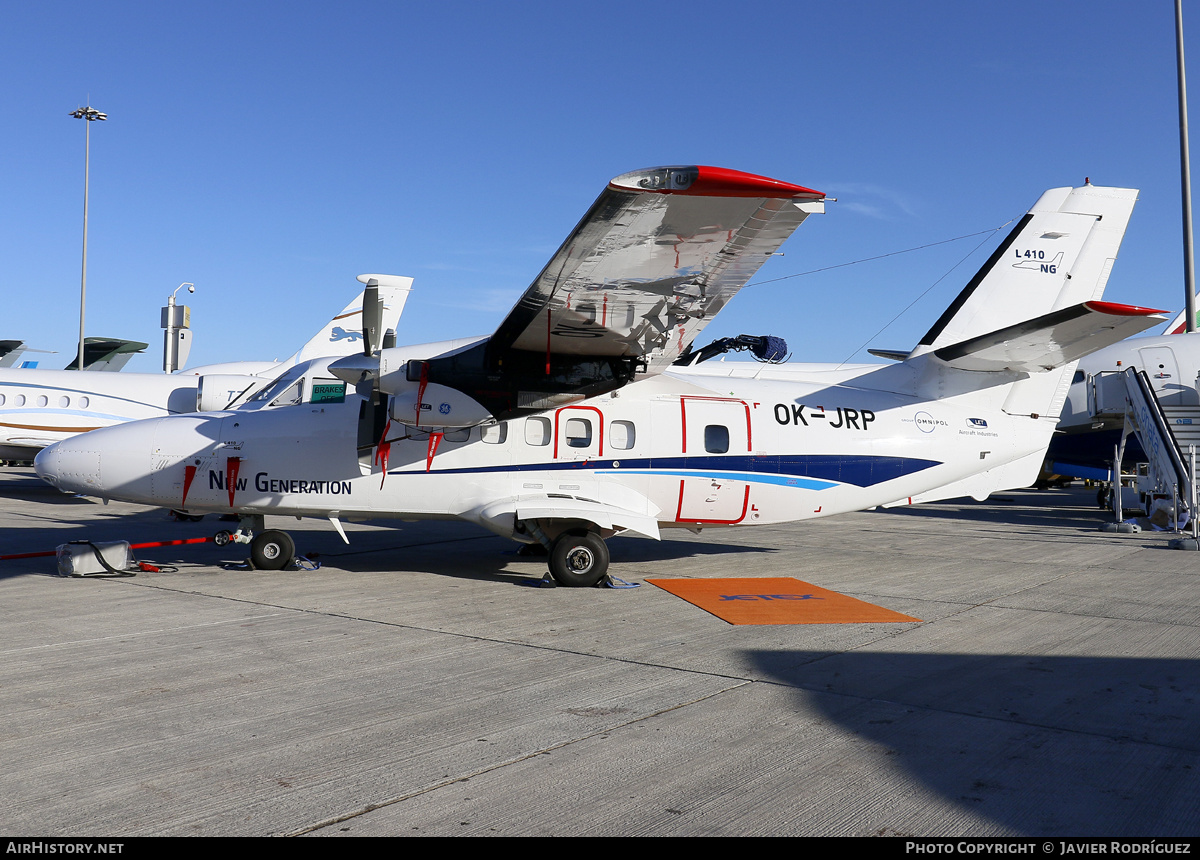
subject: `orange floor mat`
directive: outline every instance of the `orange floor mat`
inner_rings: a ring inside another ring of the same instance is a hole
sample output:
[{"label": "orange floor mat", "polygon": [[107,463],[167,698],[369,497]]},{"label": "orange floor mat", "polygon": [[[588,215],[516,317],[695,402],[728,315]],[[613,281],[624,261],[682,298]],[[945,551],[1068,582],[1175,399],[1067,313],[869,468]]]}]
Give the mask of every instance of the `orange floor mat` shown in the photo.
[{"label": "orange floor mat", "polygon": [[646,581],[734,625],[812,624],[914,622],[918,619],[789,577],[775,578],[663,579],[650,579]]}]

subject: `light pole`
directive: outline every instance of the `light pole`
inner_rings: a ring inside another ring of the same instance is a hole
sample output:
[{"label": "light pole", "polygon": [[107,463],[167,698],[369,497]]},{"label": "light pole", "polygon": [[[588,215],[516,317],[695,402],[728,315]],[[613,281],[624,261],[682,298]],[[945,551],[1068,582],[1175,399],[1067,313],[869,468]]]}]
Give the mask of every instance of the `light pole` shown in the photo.
[{"label": "light pole", "polygon": [[85,179],[81,291],[81,300],[77,370],[84,370],[84,326],[86,295],[88,195],[90,150],[90,123],[96,120],[107,120],[107,115],[87,105],[70,113],[73,117],[86,120],[85,127]]}]

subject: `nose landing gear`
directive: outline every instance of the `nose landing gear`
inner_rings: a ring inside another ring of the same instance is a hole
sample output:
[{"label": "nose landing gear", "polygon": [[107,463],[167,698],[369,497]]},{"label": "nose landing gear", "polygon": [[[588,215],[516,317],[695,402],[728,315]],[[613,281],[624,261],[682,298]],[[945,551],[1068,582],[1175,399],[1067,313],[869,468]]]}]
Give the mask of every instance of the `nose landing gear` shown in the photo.
[{"label": "nose landing gear", "polygon": [[[255,569],[268,570],[281,570],[292,562],[295,554],[295,543],[288,533],[280,530],[264,530],[264,518],[260,515],[247,515],[239,518],[239,529],[233,533],[223,529],[214,536],[214,542],[219,546],[225,546],[231,543],[250,543],[251,563]],[[259,530],[258,535],[254,534],[255,530]]]}]

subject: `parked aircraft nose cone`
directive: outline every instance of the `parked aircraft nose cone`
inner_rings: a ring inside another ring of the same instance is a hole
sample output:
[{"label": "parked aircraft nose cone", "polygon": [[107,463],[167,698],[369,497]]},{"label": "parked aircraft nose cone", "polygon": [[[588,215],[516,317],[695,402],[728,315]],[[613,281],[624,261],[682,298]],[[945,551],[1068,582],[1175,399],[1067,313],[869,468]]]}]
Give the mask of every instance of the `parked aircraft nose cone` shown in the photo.
[{"label": "parked aircraft nose cone", "polygon": [[96,494],[104,490],[101,478],[99,453],[88,446],[79,445],[73,438],[49,446],[38,453],[34,460],[35,471],[41,478],[62,491],[89,494]]}]

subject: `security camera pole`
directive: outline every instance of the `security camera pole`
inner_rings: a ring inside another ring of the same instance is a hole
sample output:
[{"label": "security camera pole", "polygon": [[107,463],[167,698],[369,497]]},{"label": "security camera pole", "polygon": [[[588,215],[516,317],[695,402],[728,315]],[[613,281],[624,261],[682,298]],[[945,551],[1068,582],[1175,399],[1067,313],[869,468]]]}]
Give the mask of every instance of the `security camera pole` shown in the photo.
[{"label": "security camera pole", "polygon": [[186,362],[190,350],[192,333],[190,329],[190,309],[187,305],[176,306],[176,293],[186,285],[190,294],[195,292],[194,284],[185,281],[178,286],[169,298],[167,306],[162,308],[161,327],[165,329],[164,340],[164,372],[169,374],[175,371]]},{"label": "security camera pole", "polygon": [[84,326],[86,295],[88,199],[90,148],[90,123],[96,120],[107,120],[107,115],[91,107],[87,106],[75,110],[69,115],[86,120],[85,127],[85,180],[81,292],[81,300],[77,370],[84,370]]}]

